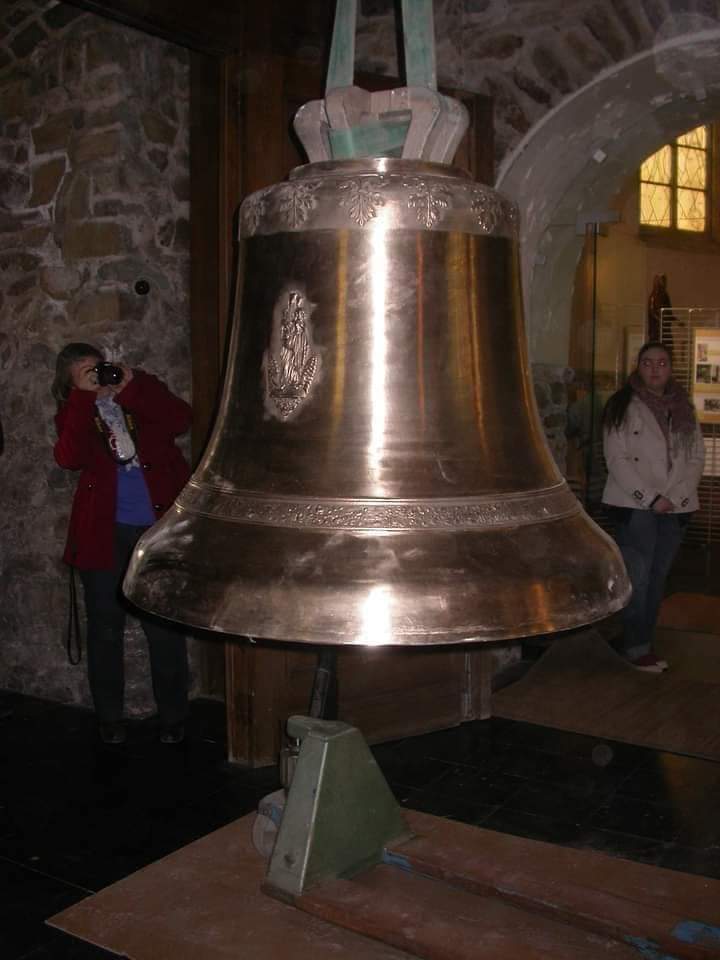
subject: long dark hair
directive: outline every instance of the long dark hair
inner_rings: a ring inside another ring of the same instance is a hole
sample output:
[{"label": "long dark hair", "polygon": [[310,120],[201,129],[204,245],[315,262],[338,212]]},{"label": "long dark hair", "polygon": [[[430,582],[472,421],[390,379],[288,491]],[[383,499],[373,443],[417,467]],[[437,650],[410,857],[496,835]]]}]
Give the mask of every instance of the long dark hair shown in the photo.
[{"label": "long dark hair", "polygon": [[[633,395],[633,389],[629,378],[624,386],[609,398],[603,413],[603,426],[605,430],[620,429],[623,423]],[[651,349],[660,349],[666,353],[668,359],[672,364],[672,353],[668,346],[658,341],[648,341],[640,349],[638,353],[637,364],[634,372],[637,372],[644,354]]]},{"label": "long dark hair", "polygon": [[80,342],[71,342],[61,349],[56,359],[56,370],[54,379],[52,384],[51,391],[59,410],[68,398],[72,387],[71,366],[77,361],[89,357],[96,357],[100,362],[104,359],[101,351],[95,346]]}]

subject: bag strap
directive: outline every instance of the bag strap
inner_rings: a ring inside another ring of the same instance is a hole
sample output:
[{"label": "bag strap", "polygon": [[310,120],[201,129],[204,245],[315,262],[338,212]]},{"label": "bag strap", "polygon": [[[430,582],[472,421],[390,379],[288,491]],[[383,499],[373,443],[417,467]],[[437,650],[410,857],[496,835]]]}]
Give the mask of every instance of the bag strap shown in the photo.
[{"label": "bag strap", "polygon": [[[66,641],[66,647],[68,660],[71,665],[78,665],[82,659],[82,641],[79,617],[76,580],[75,567],[69,566],[69,608]],[[73,654],[73,645],[76,650]]]}]

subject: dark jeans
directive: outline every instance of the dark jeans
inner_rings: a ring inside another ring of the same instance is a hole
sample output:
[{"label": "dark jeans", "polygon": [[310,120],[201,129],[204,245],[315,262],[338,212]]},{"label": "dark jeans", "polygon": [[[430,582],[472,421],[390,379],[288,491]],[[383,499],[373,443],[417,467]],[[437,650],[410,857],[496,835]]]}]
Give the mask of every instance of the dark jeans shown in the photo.
[{"label": "dark jeans", "polygon": [[654,632],[667,577],[685,532],[690,514],[658,514],[652,511],[628,508],[612,508],[611,513],[616,523],[616,539],[624,560],[633,590],[630,602],[623,612],[623,654],[632,660],[652,652]]},{"label": "dark jeans", "polygon": [[[114,566],[112,570],[80,570],[84,592],[87,617],[87,656],[88,678],[98,720],[102,723],[118,722],[123,714],[124,682],[124,632],[126,616],[126,603],[121,592],[122,580],[135,544],[147,527],[116,524],[114,542]],[[188,699],[188,669],[185,637],[164,622],[140,615],[140,620],[148,643],[153,691],[161,723],[172,724],[182,722],[186,716]]]}]

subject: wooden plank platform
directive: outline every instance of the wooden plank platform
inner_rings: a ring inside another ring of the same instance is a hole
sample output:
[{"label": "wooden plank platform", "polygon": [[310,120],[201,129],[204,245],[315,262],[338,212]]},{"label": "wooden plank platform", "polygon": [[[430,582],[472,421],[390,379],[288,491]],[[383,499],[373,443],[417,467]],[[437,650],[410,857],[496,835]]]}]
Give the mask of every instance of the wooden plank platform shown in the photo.
[{"label": "wooden plank platform", "polygon": [[588,851],[567,849],[412,812],[407,817],[417,836],[388,850],[388,863],[350,880],[335,880],[294,899],[295,906],[313,915],[377,939],[427,960],[467,960],[481,948],[484,960],[549,960],[639,957],[700,959],[720,956],[720,881],[652,867]]},{"label": "wooden plank platform", "polygon": [[262,893],[266,864],[251,845],[252,814],[226,826],[65,910],[48,921],[53,926],[132,960],[310,960],[339,958],[357,960],[401,960],[409,954],[435,960],[615,960],[676,960],[720,957],[720,881],[647,866],[588,851],[574,850],[482,829],[411,811],[407,818],[416,837],[388,851],[396,866],[382,865],[354,879],[334,881],[298,898],[299,910]]}]

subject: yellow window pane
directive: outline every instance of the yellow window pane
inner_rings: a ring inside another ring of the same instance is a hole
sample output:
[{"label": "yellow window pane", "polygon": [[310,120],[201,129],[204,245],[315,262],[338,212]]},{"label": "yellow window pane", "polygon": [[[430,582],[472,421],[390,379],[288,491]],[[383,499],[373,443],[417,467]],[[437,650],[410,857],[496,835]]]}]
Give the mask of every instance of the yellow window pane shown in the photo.
[{"label": "yellow window pane", "polygon": [[707,126],[700,126],[678,137],[677,142],[679,145],[703,149],[707,149]]},{"label": "yellow window pane", "polygon": [[669,227],[671,223],[671,188],[650,183],[640,183],[640,224],[659,227]]},{"label": "yellow window pane", "polygon": [[656,183],[671,183],[672,157],[672,149],[670,145],[666,145],[645,160],[641,166],[640,179],[643,181],[652,181]]},{"label": "yellow window pane", "polygon": [[677,162],[677,180],[678,186],[704,190],[706,186],[706,152],[686,147],[678,147]]},{"label": "yellow window pane", "polygon": [[697,232],[704,232],[706,225],[706,197],[705,192],[678,188],[677,195],[676,215],[678,229]]}]

